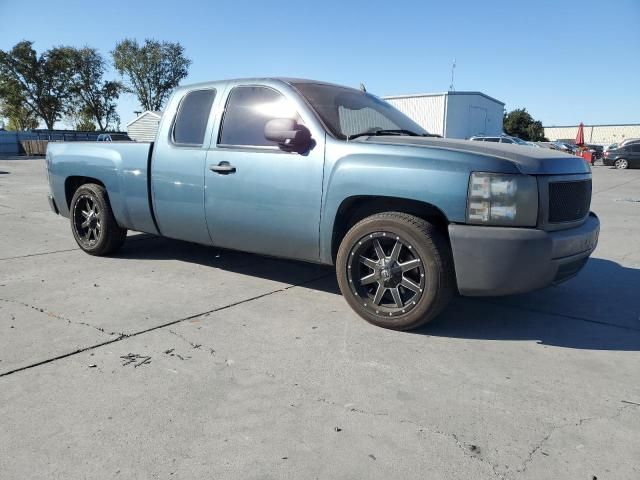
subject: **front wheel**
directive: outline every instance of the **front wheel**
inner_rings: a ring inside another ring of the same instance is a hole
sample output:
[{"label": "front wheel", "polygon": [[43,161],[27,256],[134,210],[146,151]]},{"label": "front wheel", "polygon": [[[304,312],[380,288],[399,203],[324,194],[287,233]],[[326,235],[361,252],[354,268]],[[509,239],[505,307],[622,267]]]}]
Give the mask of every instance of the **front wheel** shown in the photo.
[{"label": "front wheel", "polygon": [[126,238],[127,230],[120,227],[114,217],[108,199],[105,188],[96,184],[84,184],[77,189],[72,199],[70,207],[70,219],[72,232],[77,243],[83,251],[92,255],[101,256],[113,253],[121,247]]},{"label": "front wheel", "polygon": [[628,167],[628,161],[625,159],[617,159],[614,164],[615,168],[618,169],[627,169]]},{"label": "front wheel", "polygon": [[414,216],[398,212],[386,212],[367,217],[352,227],[341,242],[336,261],[337,277],[342,294],[353,309],[368,322],[382,327],[399,330],[414,329],[432,320],[447,305],[455,290],[455,284],[450,249],[444,236],[429,222]]}]

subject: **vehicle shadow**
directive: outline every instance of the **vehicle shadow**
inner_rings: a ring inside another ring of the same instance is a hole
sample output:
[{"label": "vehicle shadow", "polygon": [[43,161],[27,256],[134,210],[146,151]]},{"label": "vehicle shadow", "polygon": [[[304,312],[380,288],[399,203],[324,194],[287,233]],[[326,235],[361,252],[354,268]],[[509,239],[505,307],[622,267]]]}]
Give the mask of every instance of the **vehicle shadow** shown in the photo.
[{"label": "vehicle shadow", "polygon": [[536,341],[541,344],[567,348],[601,350],[640,351],[640,297],[635,286],[640,285],[640,269],[628,268],[612,261],[592,257],[582,272],[565,283],[522,295],[484,298],[459,297],[432,323],[415,332],[424,335],[483,340],[511,340]]},{"label": "vehicle shadow", "polygon": [[[633,285],[640,285],[640,269],[627,268],[609,260],[592,258],[582,272],[575,278],[557,287],[551,287],[528,294],[506,297],[456,297],[436,319],[424,327],[406,334],[480,340],[533,341],[545,345],[576,349],[640,351],[640,297]],[[120,258],[132,258],[146,260],[177,260],[304,287],[310,289],[340,295],[333,268],[329,267],[238,252],[145,235],[131,235],[125,246],[116,256]]]}]

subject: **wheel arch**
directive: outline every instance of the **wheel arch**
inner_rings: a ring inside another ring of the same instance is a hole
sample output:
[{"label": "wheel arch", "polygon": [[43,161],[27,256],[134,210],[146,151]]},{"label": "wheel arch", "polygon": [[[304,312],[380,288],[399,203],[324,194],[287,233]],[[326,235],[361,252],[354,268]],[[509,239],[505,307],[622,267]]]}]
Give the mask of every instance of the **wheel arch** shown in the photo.
[{"label": "wheel arch", "polygon": [[432,223],[444,236],[448,240],[448,226],[450,222],[442,210],[430,203],[412,199],[388,196],[356,195],[344,199],[339,206],[334,219],[332,232],[331,249],[331,259],[335,263],[338,249],[342,240],[351,227],[366,217],[379,213],[395,211],[412,215]]},{"label": "wheel arch", "polygon": [[[77,190],[79,188],[83,185],[91,183],[99,185],[106,189],[106,187],[104,183],[98,179],[90,177],[84,176],[70,176],[65,179],[64,185],[66,206],[70,209],[71,203],[73,196]],[[108,199],[108,193],[107,196]]]},{"label": "wheel arch", "polygon": [[628,158],[622,156],[617,158],[613,161],[613,165],[617,168],[617,163],[621,161],[625,161],[627,166],[626,168],[629,168],[631,165]]}]

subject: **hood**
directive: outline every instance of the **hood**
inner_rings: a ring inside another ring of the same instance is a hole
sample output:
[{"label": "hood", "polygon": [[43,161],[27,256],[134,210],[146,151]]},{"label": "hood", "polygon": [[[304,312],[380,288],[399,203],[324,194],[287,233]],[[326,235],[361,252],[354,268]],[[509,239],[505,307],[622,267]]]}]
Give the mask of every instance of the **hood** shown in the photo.
[{"label": "hood", "polygon": [[590,168],[586,161],[579,157],[554,150],[514,144],[509,144],[429,137],[393,136],[379,136],[361,137],[357,139],[369,143],[373,143],[414,146],[448,150],[486,156],[503,159],[512,163],[524,174],[552,175],[559,174],[575,174],[590,173]]}]

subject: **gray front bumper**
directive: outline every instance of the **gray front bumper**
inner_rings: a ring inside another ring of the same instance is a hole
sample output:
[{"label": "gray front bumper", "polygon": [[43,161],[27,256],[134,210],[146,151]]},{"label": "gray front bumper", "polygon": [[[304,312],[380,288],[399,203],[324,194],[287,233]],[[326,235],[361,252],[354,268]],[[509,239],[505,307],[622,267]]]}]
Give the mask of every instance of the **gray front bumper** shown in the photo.
[{"label": "gray front bumper", "polygon": [[599,220],[595,214],[590,213],[585,222],[580,226],[570,229],[549,232],[537,229],[492,227],[463,225],[449,225],[449,232],[459,292],[468,296],[494,296],[521,293],[538,289],[553,283],[567,280],[578,273],[596,247],[599,233]]}]

